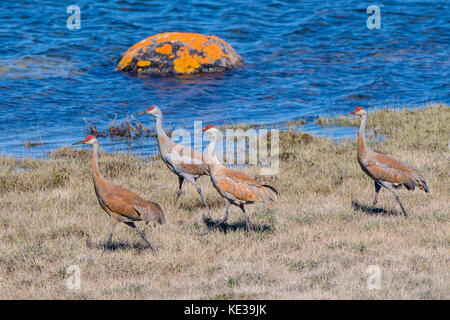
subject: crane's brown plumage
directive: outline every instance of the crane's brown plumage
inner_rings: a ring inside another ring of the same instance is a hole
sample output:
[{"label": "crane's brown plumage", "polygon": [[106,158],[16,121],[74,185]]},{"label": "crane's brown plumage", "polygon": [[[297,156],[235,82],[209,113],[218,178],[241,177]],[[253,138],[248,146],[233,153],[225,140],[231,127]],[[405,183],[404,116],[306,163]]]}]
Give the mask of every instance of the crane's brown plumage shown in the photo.
[{"label": "crane's brown plumage", "polygon": [[236,205],[240,206],[242,204],[252,203],[257,201],[268,202],[277,202],[276,193],[278,192],[272,187],[267,185],[263,185],[244,173],[233,170],[223,166],[212,164],[211,172],[213,172],[213,184],[219,193]]},{"label": "crane's brown plumage", "polygon": [[182,192],[182,186],[185,179],[195,187],[208,211],[209,209],[201,190],[196,181],[201,175],[209,175],[209,169],[202,154],[195,150],[178,144],[174,142],[168,137],[163,128],[162,121],[162,113],[160,109],[154,105],[137,114],[150,114],[156,118],[156,129],[159,152],[163,161],[172,172],[178,176],[179,182],[179,187],[176,196],[175,202],[178,200]]},{"label": "crane's brown plumage", "polygon": [[154,250],[150,243],[142,233],[135,226],[134,221],[144,221],[147,223],[152,222],[162,224],[166,223],[164,213],[160,206],[156,203],[145,200],[130,191],[112,183],[104,178],[99,171],[97,159],[99,145],[97,139],[93,136],[88,136],[83,140],[73,144],[89,144],[93,146],[92,165],[92,174],[95,192],[100,205],[103,209],[110,217],[110,235],[106,245],[110,246],[112,242],[112,237],[117,223],[122,222],[135,229],[139,235],[143,238],[152,250]]},{"label": "crane's brown plumage", "polygon": [[424,178],[417,170],[407,167],[399,162],[384,155],[378,153],[373,156],[373,159],[369,159],[366,168],[370,176],[382,181],[387,181],[397,186],[404,186],[409,190],[414,190],[416,185],[422,190],[429,192],[428,187]]},{"label": "crane's brown plumage", "polygon": [[374,180],[375,190],[376,193],[373,205],[377,204],[379,190],[384,187],[392,191],[393,195],[400,205],[405,216],[408,216],[398,196],[393,189],[397,189],[404,186],[409,190],[414,190],[417,185],[423,191],[430,192],[424,177],[418,170],[409,167],[383,154],[378,153],[369,149],[366,145],[365,138],[365,128],[367,117],[367,113],[362,107],[358,107],[347,115],[358,115],[361,119],[360,129],[358,135],[357,156],[358,162],[365,173]]},{"label": "crane's brown plumage", "polygon": [[214,151],[219,130],[212,125],[208,125],[202,130],[211,134],[212,138],[208,147],[208,151],[207,162],[213,186],[224,199],[226,210],[225,218],[203,231],[200,235],[204,235],[214,228],[228,220],[228,212],[230,204],[240,207],[244,214],[246,219],[246,227],[249,228],[249,218],[245,210],[244,205],[256,202],[267,202],[273,205],[278,201],[277,198],[278,193],[273,187],[262,184],[242,172],[236,171],[226,167],[218,161]]}]

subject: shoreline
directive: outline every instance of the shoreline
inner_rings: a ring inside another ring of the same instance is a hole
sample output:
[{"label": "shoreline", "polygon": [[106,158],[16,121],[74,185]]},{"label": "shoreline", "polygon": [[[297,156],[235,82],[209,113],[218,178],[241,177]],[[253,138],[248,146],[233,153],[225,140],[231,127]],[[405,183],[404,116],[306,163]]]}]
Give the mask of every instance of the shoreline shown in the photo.
[{"label": "shoreline", "polygon": [[[358,121],[346,119],[340,113],[335,115],[323,115],[309,119],[301,117],[294,120],[288,120],[269,123],[245,123],[241,122],[231,123],[226,123],[218,125],[220,130],[228,129],[262,129],[266,128],[271,129],[280,129],[280,131],[289,131],[293,130],[314,136],[319,138],[332,139],[337,142],[343,139],[349,139],[353,135],[356,139],[357,130],[351,129],[356,126]],[[450,108],[449,105],[443,102],[432,102],[422,106],[410,107],[406,106],[399,108],[380,108],[372,109],[369,113],[378,112],[395,112],[405,110],[411,111],[425,109],[431,106],[445,107]],[[70,149],[70,144],[63,144],[59,147],[44,151],[38,155],[19,155],[0,153],[0,157],[14,157],[18,159],[30,158],[46,160],[51,157],[52,152],[69,147]],[[144,159],[153,157],[159,154],[157,148],[156,143],[153,147],[154,151],[143,155],[136,150],[141,149],[143,144],[127,150],[111,152],[107,153],[114,154],[130,154],[138,158]],[[41,139],[34,141],[24,140],[24,150],[28,150],[49,144]],[[114,138],[108,137],[107,145],[117,143],[124,145],[128,143],[125,138]],[[153,132],[150,137],[140,137],[137,141],[143,141],[140,139],[156,139]],[[204,150],[207,143],[202,146]],[[86,135],[90,133],[86,131]]]}]

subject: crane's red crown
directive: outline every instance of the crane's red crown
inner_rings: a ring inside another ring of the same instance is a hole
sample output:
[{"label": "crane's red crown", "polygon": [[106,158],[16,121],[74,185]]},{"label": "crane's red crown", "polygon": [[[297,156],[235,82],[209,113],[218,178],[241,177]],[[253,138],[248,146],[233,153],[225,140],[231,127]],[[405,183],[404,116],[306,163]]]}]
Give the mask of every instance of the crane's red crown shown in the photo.
[{"label": "crane's red crown", "polygon": [[211,128],[216,127],[212,124],[208,124],[210,125],[205,126],[202,131],[203,132],[204,132],[210,129]]},{"label": "crane's red crown", "polygon": [[151,106],[147,108],[147,111],[152,111],[155,107],[156,106]]},{"label": "crane's red crown", "polygon": [[92,135],[88,135],[85,139],[84,141],[87,142],[96,137]]},{"label": "crane's red crown", "polygon": [[365,110],[363,107],[359,106],[355,108],[354,112],[359,112],[357,111]]}]

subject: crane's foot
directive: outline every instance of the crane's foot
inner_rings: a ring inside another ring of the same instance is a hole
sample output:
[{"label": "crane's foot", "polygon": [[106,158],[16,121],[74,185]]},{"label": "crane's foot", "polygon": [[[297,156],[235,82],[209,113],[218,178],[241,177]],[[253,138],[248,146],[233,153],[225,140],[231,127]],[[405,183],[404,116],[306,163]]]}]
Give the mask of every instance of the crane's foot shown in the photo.
[{"label": "crane's foot", "polygon": [[136,231],[139,235],[147,244],[152,251],[156,254],[156,251],[150,243],[145,236],[136,226],[133,222],[123,222],[126,224],[136,230]]},{"label": "crane's foot", "polygon": [[104,246],[103,251],[102,253],[107,250],[110,250],[112,247],[113,246],[112,241],[112,234],[110,234],[110,237],[109,235],[107,242],[106,240],[106,245]]},{"label": "crane's foot", "polygon": [[207,207],[208,212],[207,212],[206,216],[205,214],[202,214],[202,218],[205,219],[205,218],[210,219],[211,219],[211,212],[209,208]]},{"label": "crane's foot", "polygon": [[244,214],[245,218],[245,227],[247,232],[249,232],[250,228],[250,219],[248,214],[245,210],[244,206],[242,204],[240,207]]},{"label": "crane's foot", "polygon": [[103,257],[103,254],[107,251],[109,251],[112,247],[112,243],[108,241],[107,241],[105,245],[103,246],[101,254]]},{"label": "crane's foot", "polygon": [[249,221],[246,220],[245,228],[246,232],[249,232],[250,230],[250,225]]},{"label": "crane's foot", "polygon": [[152,251],[156,252],[156,251],[147,239],[144,238],[144,240]]},{"label": "crane's foot", "polygon": [[156,250],[141,232],[142,231],[139,231],[136,227],[136,230],[138,233],[147,244],[150,249],[152,250],[155,255],[157,255],[157,251]]},{"label": "crane's foot", "polygon": [[181,192],[177,192],[175,199],[175,203],[176,205],[178,201],[181,194]]},{"label": "crane's foot", "polygon": [[405,209],[398,196],[393,190],[391,190],[393,193],[395,198],[399,204],[404,214],[405,218],[409,218],[409,217]]}]

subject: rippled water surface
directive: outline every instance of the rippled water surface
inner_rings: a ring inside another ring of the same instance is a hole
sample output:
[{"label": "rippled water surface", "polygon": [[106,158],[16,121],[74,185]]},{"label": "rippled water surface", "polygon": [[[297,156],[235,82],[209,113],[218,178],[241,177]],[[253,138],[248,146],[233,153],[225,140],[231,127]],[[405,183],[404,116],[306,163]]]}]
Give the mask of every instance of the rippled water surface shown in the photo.
[{"label": "rippled water surface", "polygon": [[[448,1],[384,1],[378,4],[381,9],[381,30],[369,30],[366,25],[368,3],[356,1],[160,1],[73,1],[69,3],[58,1],[2,1],[0,15],[0,153],[22,156],[45,156],[49,150],[82,139],[87,133],[84,118],[102,130],[115,118],[122,119],[153,104],[159,105],[164,113],[166,127],[192,127],[195,119],[205,123],[244,122],[271,123],[300,118],[308,119],[305,130],[332,136],[354,133],[354,130],[321,130],[311,124],[316,116],[339,114],[361,104],[370,108],[410,106],[419,107],[431,101],[450,102],[449,67],[450,18]],[[230,43],[245,61],[245,67],[219,75],[188,78],[160,77],[139,78],[114,71],[118,57],[130,46],[148,36],[165,31],[195,32],[216,35]],[[67,7],[75,3],[81,8],[81,30],[70,30],[66,28]],[[141,138],[131,143],[132,151],[145,156],[155,152],[155,138]],[[101,139],[102,148],[113,152],[130,150],[125,139]],[[152,129],[154,119],[144,115],[138,119]],[[26,147],[26,140],[43,145]]]}]

